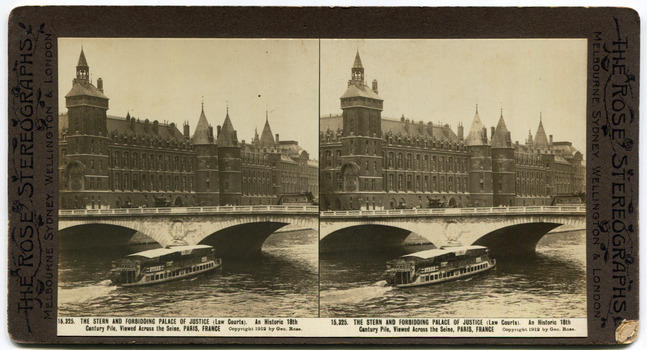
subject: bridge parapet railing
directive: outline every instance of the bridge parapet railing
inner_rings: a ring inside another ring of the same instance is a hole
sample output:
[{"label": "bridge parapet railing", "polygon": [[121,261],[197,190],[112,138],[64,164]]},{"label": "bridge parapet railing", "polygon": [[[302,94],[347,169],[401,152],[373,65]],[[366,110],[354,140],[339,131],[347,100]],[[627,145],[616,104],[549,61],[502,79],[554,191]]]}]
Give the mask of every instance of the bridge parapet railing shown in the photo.
[{"label": "bridge parapet railing", "polygon": [[242,213],[265,212],[284,212],[288,213],[295,212],[306,212],[315,213],[319,212],[318,206],[300,206],[294,205],[290,206],[272,205],[251,205],[249,206],[221,206],[199,207],[168,207],[146,208],[126,208],[104,209],[67,209],[59,210],[59,216],[80,216],[87,215],[91,216],[112,215],[124,215],[133,214],[137,215],[174,214],[218,213]]},{"label": "bridge parapet railing", "polygon": [[319,214],[323,217],[340,216],[396,216],[400,215],[405,216],[418,215],[422,216],[427,215],[435,215],[439,216],[446,215],[475,214],[485,215],[490,214],[499,214],[512,213],[516,214],[531,213],[556,213],[573,212],[584,213],[587,207],[583,206],[540,206],[518,207],[481,207],[459,208],[432,208],[410,209],[374,210],[357,210],[335,211],[323,211]]}]

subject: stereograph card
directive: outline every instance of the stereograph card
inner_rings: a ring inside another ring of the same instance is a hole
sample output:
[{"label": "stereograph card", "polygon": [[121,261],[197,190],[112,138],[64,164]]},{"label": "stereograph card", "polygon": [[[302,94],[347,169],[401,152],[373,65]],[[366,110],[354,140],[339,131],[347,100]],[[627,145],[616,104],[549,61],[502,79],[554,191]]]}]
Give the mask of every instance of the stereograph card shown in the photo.
[{"label": "stereograph card", "polygon": [[8,123],[9,276],[8,312],[10,336],[18,343],[155,344],[275,343],[348,344],[623,344],[634,342],[638,331],[638,175],[639,15],[627,8],[355,8],[23,7],[14,9],[9,18]]}]

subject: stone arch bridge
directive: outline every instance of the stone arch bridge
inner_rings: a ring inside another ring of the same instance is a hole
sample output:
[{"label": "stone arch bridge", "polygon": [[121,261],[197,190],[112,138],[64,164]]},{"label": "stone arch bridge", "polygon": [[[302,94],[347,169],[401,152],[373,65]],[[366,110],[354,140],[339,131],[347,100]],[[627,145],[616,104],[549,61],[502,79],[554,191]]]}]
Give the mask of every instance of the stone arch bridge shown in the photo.
[{"label": "stone arch bridge", "polygon": [[318,208],[314,206],[272,206],[181,207],[145,208],[78,210],[59,210],[59,229],[60,239],[66,241],[66,235],[75,235],[69,239],[98,241],[102,244],[126,244],[136,232],[142,233],[163,246],[173,243],[190,244],[207,244],[215,246],[219,254],[230,255],[260,251],[264,241],[277,230],[288,225],[296,229],[318,229]]},{"label": "stone arch bridge", "polygon": [[478,244],[486,246],[496,254],[523,254],[534,251],[539,240],[550,231],[560,226],[565,230],[585,229],[586,223],[586,206],[534,206],[528,207],[441,208],[422,209],[347,211],[322,212],[320,219],[320,252],[329,252],[345,250],[362,250],[401,245],[412,232],[418,234],[437,247],[444,245],[451,241],[466,245]]}]

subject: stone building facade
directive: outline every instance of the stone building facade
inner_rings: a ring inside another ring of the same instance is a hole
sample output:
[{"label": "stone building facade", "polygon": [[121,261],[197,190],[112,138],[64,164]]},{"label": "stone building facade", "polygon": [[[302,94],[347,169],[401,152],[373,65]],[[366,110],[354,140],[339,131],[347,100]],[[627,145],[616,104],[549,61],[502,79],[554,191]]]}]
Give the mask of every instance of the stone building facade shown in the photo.
[{"label": "stone building facade", "polygon": [[397,119],[382,116],[383,102],[379,95],[377,80],[373,80],[370,88],[364,80],[364,69],[358,52],[355,58],[346,92],[340,97],[342,114],[320,117],[320,206],[322,210],[433,207],[541,205],[550,204],[555,196],[568,196],[583,192],[585,188],[583,157],[569,142],[554,142],[546,137],[541,118],[534,142],[531,135],[524,145],[512,142],[502,112],[497,126],[491,128],[490,136],[479,118],[478,105],[469,133],[465,138],[463,125],[459,123],[456,134],[448,125],[412,121],[403,116]]},{"label": "stone building facade", "polygon": [[[218,126],[215,134],[205,115],[203,107],[192,136],[188,122],[184,124],[182,133],[175,124],[136,118],[128,114],[124,117],[108,116],[109,98],[104,94],[103,81],[100,77],[94,86],[90,80],[89,66],[82,49],[71,89],[66,96],[67,114],[59,115],[59,202],[62,209],[85,208],[89,209],[131,207],[223,205],[276,204],[280,194],[307,192],[318,193],[318,163],[294,141],[275,141],[272,135],[264,143],[239,141],[228,110],[222,126]],[[269,120],[265,126],[269,131]]]}]

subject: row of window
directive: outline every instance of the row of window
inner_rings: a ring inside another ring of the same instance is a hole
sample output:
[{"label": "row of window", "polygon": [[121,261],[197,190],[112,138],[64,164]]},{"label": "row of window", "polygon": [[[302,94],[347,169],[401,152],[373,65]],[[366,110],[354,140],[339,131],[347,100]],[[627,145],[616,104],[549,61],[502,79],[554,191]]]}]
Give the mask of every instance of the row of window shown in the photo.
[{"label": "row of window", "polygon": [[[385,135],[382,140],[389,144],[387,145],[400,146],[411,146],[426,149],[436,149],[459,150],[465,150],[467,149],[465,145],[460,143],[453,143],[449,141],[427,140],[404,138],[397,136],[395,137],[391,135]],[[341,134],[334,134],[331,132],[326,134],[320,133],[320,140],[327,143],[334,142],[341,142]],[[376,135],[376,131],[372,130],[370,135]]]},{"label": "row of window", "polygon": [[394,174],[384,174],[385,191],[401,191],[444,192],[468,192],[468,181],[467,177],[463,177],[461,182],[461,177],[457,177],[456,179],[452,176],[447,177],[443,176],[436,177],[438,176],[420,175],[413,176],[407,173],[406,177],[402,174],[397,174],[397,178]]},{"label": "row of window", "polygon": [[425,275],[421,276],[421,280],[424,282],[428,281],[432,281],[440,279],[447,278],[460,275],[465,273],[479,271],[487,268],[489,264],[484,263],[478,265],[447,272],[437,273],[429,275]]},{"label": "row of window", "polygon": [[142,153],[140,159],[138,153],[134,152],[130,155],[128,151],[121,153],[118,151],[113,151],[112,166],[116,168],[133,168],[153,170],[155,169],[160,170],[188,171],[189,172],[193,171],[194,163],[193,158],[188,158],[185,156],[173,155],[158,155]]},{"label": "row of window", "polygon": [[465,172],[469,171],[467,158],[462,157],[442,156],[434,156],[415,154],[415,156],[411,153],[404,154],[400,152],[397,153],[389,152],[383,155],[384,165],[385,168],[390,168],[420,170],[424,171],[428,170],[432,171]]},{"label": "row of window", "polygon": [[[141,191],[168,191],[193,192],[193,178],[185,176],[156,175],[136,174],[131,175],[127,173],[124,174],[116,173],[113,176],[113,186],[112,190]],[[89,190],[94,190],[92,182],[93,178],[89,178]],[[96,178],[97,182],[97,189],[100,189],[100,178]]]},{"label": "row of window", "polygon": [[[416,154],[415,156],[411,153],[403,154],[405,153],[383,152],[382,164],[384,168],[391,169],[406,169],[427,171],[428,170],[433,171],[466,172],[469,170],[467,157],[457,157],[433,156]],[[326,168],[337,167],[341,167],[342,163],[342,155],[341,150],[335,150],[334,156],[331,150],[326,150],[322,156],[322,163]],[[372,164],[372,170],[377,172],[377,160],[371,164],[367,160],[365,163],[365,169],[370,170]]]},{"label": "row of window", "polygon": [[155,281],[168,278],[180,276],[194,272],[202,271],[214,267],[214,262],[208,262],[210,263],[185,268],[180,270],[176,270],[168,272],[158,273],[154,275],[150,276],[146,276],[146,282]]}]

